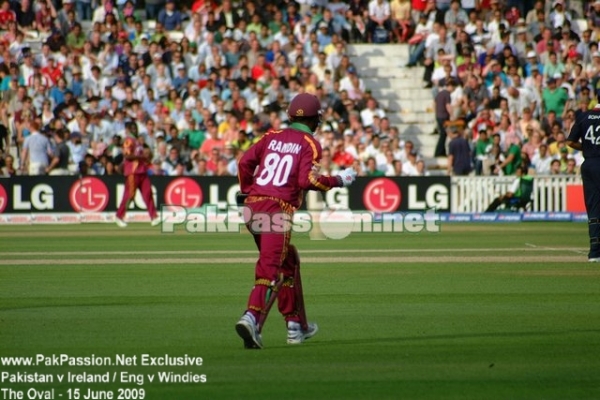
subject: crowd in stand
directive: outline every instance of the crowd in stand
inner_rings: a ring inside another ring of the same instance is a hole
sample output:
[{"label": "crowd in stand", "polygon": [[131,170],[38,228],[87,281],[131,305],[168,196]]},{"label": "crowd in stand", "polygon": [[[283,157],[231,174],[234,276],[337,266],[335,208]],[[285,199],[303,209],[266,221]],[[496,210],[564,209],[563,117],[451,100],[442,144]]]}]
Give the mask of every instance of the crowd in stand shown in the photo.
[{"label": "crowd in stand", "polygon": [[[353,164],[362,176],[428,175],[425,165],[412,142],[403,140],[365,84],[347,54],[347,43],[409,43],[412,49],[408,66],[425,65],[424,81],[433,91],[439,141],[434,156],[448,156],[449,174],[511,174],[522,164],[539,174],[576,173],[582,157],[565,146],[565,136],[578,112],[593,106],[600,63],[597,40],[600,35],[600,1],[593,1],[575,10],[561,0],[546,2],[483,0],[360,0],[270,1],[198,0],[189,5],[171,0],[146,0],[142,6],[131,0],[32,0],[3,0],[0,4],[0,165],[3,175],[120,174],[121,144],[128,133],[127,121],[135,121],[140,139],[153,151],[152,175],[236,175],[238,157],[267,131],[287,126],[286,106],[296,93],[310,92],[320,97],[325,111],[318,135],[324,149],[322,168],[326,175]],[[584,19],[590,28],[582,30],[576,20]]]},{"label": "crowd in stand", "polygon": [[600,1],[530,1],[469,0],[412,2],[422,8],[412,8],[418,15],[414,35],[410,37],[411,49],[409,68],[421,63],[425,66],[424,78],[425,86],[433,90],[437,126],[436,133],[440,134],[435,156],[448,158],[448,174],[513,175],[518,167],[525,167],[533,175],[576,174],[583,160],[581,154],[566,146],[566,138],[577,115],[595,106],[600,69],[600,54],[598,47],[600,36]]},{"label": "crowd in stand", "polygon": [[268,130],[287,126],[286,106],[297,93],[308,92],[319,96],[325,111],[318,135],[323,147],[322,173],[333,174],[339,169],[354,165],[362,176],[426,175],[425,165],[412,142],[404,142],[362,80],[347,53],[347,43],[396,41],[408,36],[408,25],[394,22],[388,1],[271,1],[199,0],[189,5],[171,0],[148,0],[141,6],[132,1],[42,0],[2,1],[0,10],[0,85],[0,146],[2,175],[119,175],[122,162],[122,144],[134,120],[140,139],[152,150],[151,175],[236,176],[238,158]]}]

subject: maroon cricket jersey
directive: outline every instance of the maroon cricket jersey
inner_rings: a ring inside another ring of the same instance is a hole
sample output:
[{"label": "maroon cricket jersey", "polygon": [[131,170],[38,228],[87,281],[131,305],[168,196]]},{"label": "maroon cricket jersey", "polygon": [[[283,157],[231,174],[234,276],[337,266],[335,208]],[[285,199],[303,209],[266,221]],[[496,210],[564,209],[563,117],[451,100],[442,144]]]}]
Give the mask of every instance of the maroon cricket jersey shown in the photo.
[{"label": "maroon cricket jersey", "polygon": [[253,196],[268,196],[283,200],[297,209],[302,203],[304,191],[309,190],[327,191],[334,187],[343,186],[337,177],[319,176],[320,163],[322,155],[322,149],[319,142],[313,137],[308,128],[304,124],[293,123],[290,127],[282,130],[268,132],[243,155],[239,163],[238,172],[241,192]]},{"label": "maroon cricket jersey", "polygon": [[[147,174],[148,170],[148,165],[147,161],[143,160],[129,160],[125,159],[124,162],[124,172],[123,172],[125,176],[132,175],[143,174]],[[139,157],[143,155],[144,146],[140,144],[136,138],[129,136],[125,139],[123,145],[123,153],[125,156],[134,155]]]}]

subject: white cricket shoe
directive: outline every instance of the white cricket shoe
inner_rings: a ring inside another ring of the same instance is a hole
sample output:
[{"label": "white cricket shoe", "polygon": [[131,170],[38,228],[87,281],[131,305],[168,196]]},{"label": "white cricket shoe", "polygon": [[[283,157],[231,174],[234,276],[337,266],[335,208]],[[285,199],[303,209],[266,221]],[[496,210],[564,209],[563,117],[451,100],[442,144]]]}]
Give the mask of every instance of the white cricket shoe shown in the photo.
[{"label": "white cricket shoe", "polygon": [[596,263],[600,263],[600,258],[590,258],[589,257],[588,262]]},{"label": "white cricket shoe", "polygon": [[118,227],[123,228],[127,227],[127,223],[123,220],[119,218],[116,218],[115,221]]},{"label": "white cricket shoe", "polygon": [[305,331],[302,330],[301,326],[298,322],[294,322],[288,322],[288,327],[287,344],[301,344],[306,340],[314,336],[318,331],[318,325],[315,323],[308,323],[308,329]]},{"label": "white cricket shoe", "polygon": [[156,226],[160,225],[162,221],[161,221],[160,217],[156,216],[158,217],[155,217],[155,218],[151,220],[151,226]]},{"label": "white cricket shoe", "polygon": [[241,318],[237,323],[235,327],[238,334],[244,341],[244,347],[247,349],[262,349],[263,345],[261,336],[257,329],[256,321],[254,317],[251,313],[247,312]]}]

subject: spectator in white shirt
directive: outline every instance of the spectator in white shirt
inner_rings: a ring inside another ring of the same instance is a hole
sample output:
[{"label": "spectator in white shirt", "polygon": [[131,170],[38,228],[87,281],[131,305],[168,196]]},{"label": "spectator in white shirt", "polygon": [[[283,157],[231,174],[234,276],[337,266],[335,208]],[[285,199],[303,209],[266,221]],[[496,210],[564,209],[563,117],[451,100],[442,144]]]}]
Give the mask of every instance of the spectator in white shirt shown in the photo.
[{"label": "spectator in white shirt", "polygon": [[311,72],[315,74],[320,82],[323,82],[325,78],[325,72],[327,69],[331,69],[331,67],[327,62],[327,57],[325,53],[321,51],[318,55],[318,63],[314,64],[311,68]]},{"label": "spectator in white shirt", "polygon": [[407,176],[420,176],[421,172],[418,167],[417,164],[418,164],[417,153],[415,152],[410,152],[409,154],[408,152],[408,157],[407,161],[403,163],[402,168],[402,175]]},{"label": "spectator in white shirt", "polygon": [[373,98],[369,98],[367,101],[366,108],[360,112],[361,119],[363,126],[372,126],[373,122],[375,116],[379,116],[379,118],[383,118],[386,116],[385,112],[381,109],[377,107],[377,101]]},{"label": "spectator in white shirt", "polygon": [[124,77],[120,77],[116,79],[116,85],[111,89],[112,98],[116,99],[120,102],[123,102],[126,98],[126,80]]},{"label": "spectator in white shirt", "polygon": [[550,175],[551,171],[551,164],[554,159],[548,152],[547,144],[541,144],[538,149],[538,150],[531,159],[531,163],[534,168],[537,175]]},{"label": "spectator in white shirt", "polygon": [[391,33],[391,11],[389,2],[386,0],[372,0],[368,6],[368,15],[367,32],[369,40],[372,41],[373,36],[374,32],[378,27],[383,28],[389,33]]},{"label": "spectator in white shirt", "polygon": [[286,46],[290,43],[289,38],[289,33],[288,26],[284,24],[283,23],[280,27],[280,31],[273,35],[273,42],[278,41],[282,48]]},{"label": "spectator in white shirt", "polygon": [[116,71],[119,65],[119,57],[114,48],[112,43],[109,42],[105,44],[103,51],[99,54],[98,59],[101,66],[105,75],[113,75]]},{"label": "spectator in white shirt", "polygon": [[46,135],[41,134],[39,131],[39,125],[35,122],[31,122],[31,134],[25,138],[21,155],[21,163],[22,171],[26,172],[30,175],[44,175],[46,167],[49,165],[49,155],[51,151],[51,145],[49,140]]},{"label": "spectator in white shirt", "polygon": [[[365,155],[366,157],[370,157],[377,158],[380,153],[381,155],[381,140],[379,136],[380,135],[372,135],[371,142],[365,149]],[[369,127],[365,130],[368,131],[373,129]]]},{"label": "spectator in white shirt", "polygon": [[359,100],[361,99],[366,88],[363,80],[357,76],[357,72],[355,67],[352,66],[347,69],[347,73],[345,77],[340,80],[340,84],[339,91],[347,91],[348,95],[351,100]]}]

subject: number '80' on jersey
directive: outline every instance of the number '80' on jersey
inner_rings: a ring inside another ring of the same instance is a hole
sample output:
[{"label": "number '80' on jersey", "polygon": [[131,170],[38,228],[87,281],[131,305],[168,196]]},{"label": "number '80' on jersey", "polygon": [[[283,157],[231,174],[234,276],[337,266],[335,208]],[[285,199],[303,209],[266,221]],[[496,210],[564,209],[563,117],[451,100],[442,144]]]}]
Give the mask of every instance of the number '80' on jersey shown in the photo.
[{"label": "number '80' on jersey", "polygon": [[290,204],[294,207],[299,207],[305,190],[314,190],[325,191],[341,185],[336,177],[327,177],[318,175],[322,153],[320,143],[311,134],[292,128],[287,128],[282,130],[269,132],[250,148],[241,158],[239,164],[239,172],[240,188],[243,193],[256,196],[268,196],[280,199]]},{"label": "number '80' on jersey", "polygon": [[600,157],[600,108],[595,108],[579,115],[576,120],[571,129],[571,131],[567,140],[574,142],[582,142],[582,150],[584,158],[596,158]]}]

